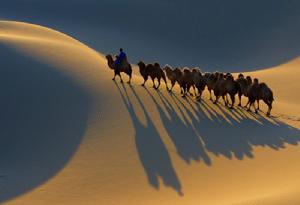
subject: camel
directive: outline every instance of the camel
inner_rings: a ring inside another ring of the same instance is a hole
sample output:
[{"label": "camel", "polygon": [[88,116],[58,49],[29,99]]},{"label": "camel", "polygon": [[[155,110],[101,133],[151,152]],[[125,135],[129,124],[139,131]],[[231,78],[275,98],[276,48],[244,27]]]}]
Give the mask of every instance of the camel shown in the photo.
[{"label": "camel", "polygon": [[[144,83],[143,81],[142,86],[145,86],[145,84],[148,79],[150,71],[153,68],[149,68],[154,66],[151,64],[147,64],[147,65],[142,61],[141,61],[137,64],[139,67],[139,71],[142,76],[144,80]],[[155,87],[154,82],[153,83],[153,87]]]},{"label": "camel", "polygon": [[178,76],[177,75],[175,71],[170,67],[172,66],[166,65],[163,69],[166,73],[167,78],[171,81],[171,87],[170,91],[172,92],[172,90],[174,86],[177,81]]},{"label": "camel", "polygon": [[163,79],[165,83],[167,91],[168,90],[169,90],[166,79],[166,76],[159,63],[154,63],[154,68],[153,72],[150,72],[150,77],[153,79],[157,78],[159,84],[158,85],[156,88],[157,89],[160,87],[161,83],[161,79]]},{"label": "camel", "polygon": [[[192,71],[193,83],[198,90],[198,97],[197,95],[196,98],[199,102],[201,99],[201,97],[206,85],[206,82],[204,77],[199,69],[193,69]],[[196,93],[194,94],[196,95]]]},{"label": "camel", "polygon": [[[248,90],[251,84],[252,84],[252,80],[250,76],[247,76],[245,79],[244,76],[241,72],[236,80],[237,84],[238,83],[240,87],[239,93],[238,94],[239,102],[238,106],[242,106],[241,102],[241,98],[244,94],[245,97],[248,97]],[[247,105],[246,106],[247,108]]]},{"label": "camel", "polygon": [[227,93],[225,85],[226,85],[226,81],[223,73],[220,73],[216,76],[218,76],[218,78],[213,88],[214,93],[216,100],[215,98],[214,104],[217,104],[220,97],[222,97],[222,98],[224,102],[224,103],[226,107],[228,103],[226,99],[225,98],[225,97]]},{"label": "camel", "polygon": [[240,90],[240,86],[238,82],[236,82],[231,74],[229,76],[227,73],[225,81],[225,89],[227,94],[229,94],[230,98],[232,103],[230,108],[233,108],[235,101],[235,95],[239,93],[241,89]]},{"label": "camel", "polygon": [[216,104],[217,103],[219,98],[222,96],[225,106],[228,106],[229,102],[227,97],[227,93],[230,96],[231,100],[231,104],[230,108],[233,108],[235,101],[235,95],[239,92],[240,88],[239,84],[235,81],[232,75],[233,74],[228,73],[224,75],[225,74],[221,73],[218,75],[218,79],[215,85],[214,89],[214,93],[216,97],[214,104]]},{"label": "camel", "polygon": [[248,98],[249,106],[248,111],[250,111],[251,106],[253,106],[255,110],[255,113],[258,113],[258,108],[255,108],[254,102],[256,101],[254,100],[262,100],[266,103],[268,107],[267,116],[269,116],[271,112],[272,106],[274,99],[272,90],[268,87],[266,83],[260,83],[259,84],[258,79],[255,78],[252,84],[249,88],[248,93]]},{"label": "camel", "polygon": [[212,95],[211,91],[215,89],[214,88],[218,80],[219,76],[220,73],[218,72],[214,72],[216,73],[205,73],[204,75],[204,79],[205,77],[207,87],[210,95],[210,98],[208,98],[212,101],[213,101],[212,96]]},{"label": "camel", "polygon": [[[140,72],[144,79],[142,86],[144,86],[146,82],[146,80],[147,82],[149,75],[153,83],[153,88],[157,89],[159,88],[161,83],[161,79],[163,79],[166,85],[167,90],[169,90],[168,88],[165,74],[158,63],[150,64],[146,64],[142,61],[141,60],[138,64]],[[156,87],[155,83],[155,79],[159,80],[158,81],[158,85]]]},{"label": "camel", "polygon": [[114,62],[114,59],[112,55],[108,54],[107,56],[106,54],[107,63],[110,69],[114,70],[114,76],[112,80],[115,80],[115,76],[116,78],[117,74],[120,78],[120,80],[123,84],[122,76],[121,78],[121,72],[122,72],[126,73],[129,77],[129,81],[126,83],[130,84],[131,83],[132,73],[132,68],[130,63],[128,63],[127,59],[124,59],[122,63],[121,64],[117,66]]},{"label": "camel", "polygon": [[190,91],[190,88],[194,86],[193,75],[189,68],[184,68],[183,70],[178,68],[175,68],[174,72],[176,73],[177,77],[177,81],[181,88],[181,94],[183,94],[182,98],[183,97],[185,97],[187,93],[190,93],[192,95],[189,91]]}]

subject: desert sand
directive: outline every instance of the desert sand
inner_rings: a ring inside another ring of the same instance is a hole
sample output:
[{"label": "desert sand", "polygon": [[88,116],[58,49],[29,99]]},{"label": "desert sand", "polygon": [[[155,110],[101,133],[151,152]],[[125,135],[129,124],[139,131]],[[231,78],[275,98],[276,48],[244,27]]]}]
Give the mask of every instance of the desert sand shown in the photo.
[{"label": "desert sand", "polygon": [[135,65],[132,86],[112,81],[113,71],[109,69],[103,55],[75,39],[55,30],[32,24],[8,21],[0,21],[1,70],[0,79],[1,106],[0,183],[0,203],[9,205],[30,204],[52,204],[71,205],[101,204],[105,205],[116,204],[144,205],[167,204],[243,205],[258,204],[299,204],[300,180],[300,152],[298,142],[300,138],[300,98],[297,91],[300,87],[299,76],[300,58],[295,58],[283,64],[248,73],[267,83],[273,89],[275,100],[271,118],[265,116],[266,107],[262,106],[262,111],[258,115],[248,112],[241,108],[230,110],[224,107],[222,103],[215,105],[209,102],[207,90],[201,103],[197,103],[194,98],[182,99],[177,86],[174,95],[170,95],[163,86],[157,91],[151,88],[151,83],[146,84],[147,90],[139,85],[143,82]]}]

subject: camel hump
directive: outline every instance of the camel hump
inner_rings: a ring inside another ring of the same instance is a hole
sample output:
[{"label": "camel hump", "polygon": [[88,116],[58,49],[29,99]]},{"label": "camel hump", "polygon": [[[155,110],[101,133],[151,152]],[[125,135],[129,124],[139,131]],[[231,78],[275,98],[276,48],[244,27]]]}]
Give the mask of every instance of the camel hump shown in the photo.
[{"label": "camel hump", "polygon": [[183,71],[186,75],[187,74],[191,72],[189,68],[185,67]]},{"label": "camel hump", "polygon": [[258,85],[263,88],[265,87],[269,88],[268,87],[266,83],[263,82]]},{"label": "camel hump", "polygon": [[165,67],[166,68],[167,67],[171,69],[172,69],[172,66],[168,64],[165,64],[164,68]]},{"label": "camel hump", "polygon": [[272,90],[268,87],[266,83],[260,83],[259,86],[260,89],[264,96],[265,96],[272,101],[274,100],[273,95],[273,94]]}]

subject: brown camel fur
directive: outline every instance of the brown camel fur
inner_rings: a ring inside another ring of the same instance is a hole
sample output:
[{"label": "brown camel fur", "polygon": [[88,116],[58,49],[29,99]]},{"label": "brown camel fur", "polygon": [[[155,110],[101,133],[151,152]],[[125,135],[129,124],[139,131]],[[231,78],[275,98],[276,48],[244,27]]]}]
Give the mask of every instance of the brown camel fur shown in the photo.
[{"label": "brown camel fur", "polygon": [[177,75],[175,71],[171,68],[171,66],[166,65],[163,69],[166,73],[167,78],[171,81],[171,88],[170,90],[171,92],[174,86],[177,81],[178,76]]},{"label": "brown camel fur", "polygon": [[268,108],[268,110],[266,114],[269,116],[272,108],[272,104],[274,100],[272,90],[264,83],[260,83],[259,84],[258,79],[254,79],[254,80],[248,91],[248,96],[249,106],[248,111],[250,111],[251,106],[253,106],[256,114],[258,111],[254,104],[255,100],[262,100],[267,104]]},{"label": "brown camel fur", "polygon": [[112,56],[113,55],[108,54],[107,56],[106,54],[107,63],[109,67],[110,68],[114,70],[114,76],[112,80],[115,80],[115,77],[118,75],[120,78],[121,82],[123,82],[121,75],[121,71],[122,72],[126,73],[129,77],[129,82],[128,80],[129,85],[131,83],[132,73],[132,68],[130,63],[128,63],[127,59],[124,59],[121,63],[120,65],[116,65]]},{"label": "brown camel fur", "polygon": [[218,80],[220,73],[218,72],[214,72],[216,73],[205,73],[204,77],[205,77],[207,88],[210,94],[210,98],[209,98],[212,102],[213,98],[212,100],[212,95],[211,91],[215,89],[214,88]]},{"label": "brown camel fur", "polygon": [[198,90],[198,97],[196,94],[196,98],[199,102],[201,99],[201,97],[206,85],[206,82],[204,77],[199,69],[194,69],[192,70],[193,78],[193,82],[195,86]]},{"label": "brown camel fur", "polygon": [[[149,75],[153,83],[153,88],[158,89],[161,83],[161,79],[163,79],[166,85],[167,91],[168,89],[168,88],[165,74],[158,63],[150,64],[146,64],[142,61],[141,60],[138,64],[140,72],[144,79],[142,86],[144,86],[146,82],[146,80],[147,82]],[[158,86],[155,86],[155,79],[159,80],[158,81]]]}]

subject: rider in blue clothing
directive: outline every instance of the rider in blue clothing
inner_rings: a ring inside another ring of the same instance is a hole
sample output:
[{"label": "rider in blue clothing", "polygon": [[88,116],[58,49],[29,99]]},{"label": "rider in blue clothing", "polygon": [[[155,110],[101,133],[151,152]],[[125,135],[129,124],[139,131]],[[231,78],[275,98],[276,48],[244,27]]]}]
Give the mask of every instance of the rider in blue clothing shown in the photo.
[{"label": "rider in blue clothing", "polygon": [[116,65],[120,65],[125,58],[126,60],[126,56],[125,51],[124,53],[122,48],[120,48],[119,52],[120,50],[120,53],[117,57],[116,61],[115,62]]}]

